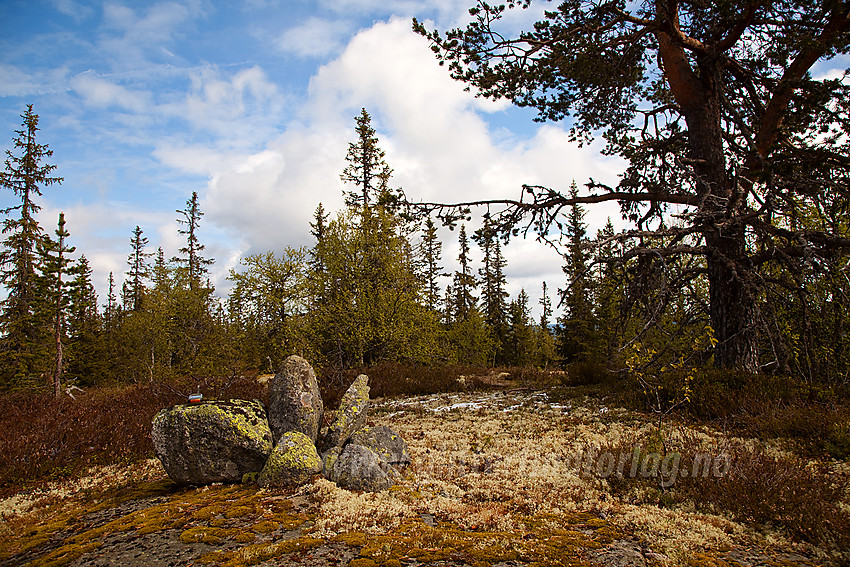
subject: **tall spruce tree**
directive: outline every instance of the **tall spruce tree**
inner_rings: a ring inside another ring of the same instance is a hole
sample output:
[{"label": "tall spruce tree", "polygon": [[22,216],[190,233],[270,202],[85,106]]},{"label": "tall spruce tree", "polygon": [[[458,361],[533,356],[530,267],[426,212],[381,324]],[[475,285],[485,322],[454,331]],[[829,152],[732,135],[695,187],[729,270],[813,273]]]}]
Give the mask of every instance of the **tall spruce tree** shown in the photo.
[{"label": "tall spruce tree", "polygon": [[555,358],[556,351],[556,347],[551,325],[552,323],[551,318],[553,314],[551,298],[549,297],[547,281],[543,281],[541,297],[539,301],[541,308],[541,312],[539,324],[535,330],[536,334],[536,364],[544,368],[548,367],[549,363]]},{"label": "tall spruce tree", "polygon": [[44,324],[50,329],[52,337],[53,364],[50,373],[54,396],[58,399],[61,395],[61,383],[64,376],[65,367],[64,354],[66,338],[65,325],[69,300],[65,278],[68,274],[71,259],[67,256],[75,251],[75,247],[67,247],[66,240],[70,234],[65,227],[66,223],[64,213],[60,213],[57,228],[55,232],[56,240],[45,238],[41,239],[38,246],[39,258],[39,287]]},{"label": "tall spruce tree", "polygon": [[347,165],[340,177],[343,182],[354,184],[356,189],[346,193],[346,204],[350,207],[369,205],[371,200],[380,198],[382,194],[387,191],[388,183],[392,170],[385,160],[385,152],[379,147],[375,129],[371,126],[371,117],[364,107],[359,116],[355,117],[356,125],[357,140],[350,143],[346,157]]},{"label": "tall spruce tree", "polygon": [[477,231],[473,237],[483,251],[483,265],[479,270],[480,282],[482,290],[481,299],[485,319],[493,334],[494,344],[498,354],[497,361],[504,353],[508,323],[507,318],[507,303],[506,278],[504,274],[506,263],[501,251],[501,242],[489,218],[487,218],[483,227]]},{"label": "tall spruce tree", "polygon": [[184,209],[175,211],[183,217],[176,220],[182,228],[178,229],[179,234],[186,236],[186,245],[178,250],[185,256],[181,258],[176,257],[172,260],[178,264],[182,265],[187,277],[189,290],[196,291],[201,287],[202,279],[208,272],[207,267],[214,263],[214,259],[204,258],[201,254],[206,246],[200,243],[198,233],[201,217],[205,215],[200,208],[197,191],[193,192]]},{"label": "tall spruce tree", "polygon": [[150,276],[147,260],[152,254],[145,251],[149,239],[143,236],[143,230],[137,225],[133,231],[131,241],[131,251],[127,263],[129,267],[128,278],[122,289],[125,304],[133,311],[141,311],[145,290],[145,282]]},{"label": "tall spruce tree", "polygon": [[35,384],[39,377],[49,369],[45,367],[46,346],[44,342],[44,331],[37,320],[36,273],[36,246],[45,236],[35,217],[41,207],[34,200],[42,195],[42,188],[61,183],[62,178],[50,175],[57,167],[43,162],[53,154],[47,145],[37,143],[38,115],[33,112],[33,106],[29,104],[22,117],[21,128],[13,139],[13,150],[7,150],[4,170],[0,174],[0,186],[9,190],[20,200],[20,204],[3,210],[6,215],[17,212],[17,216],[4,218],[2,232],[5,236],[2,245],[0,279],[7,289],[7,298],[0,303],[0,329],[2,333],[0,340],[0,387],[8,388],[25,384]]},{"label": "tall spruce tree", "polygon": [[465,225],[461,225],[458,237],[458,241],[460,248],[458,259],[460,270],[454,272],[453,283],[454,299],[453,312],[455,321],[464,321],[473,310],[477,308],[477,300],[475,293],[478,283],[472,271],[469,240],[466,232]]},{"label": "tall spruce tree", "polygon": [[388,359],[421,359],[427,350],[423,345],[429,334],[423,331],[427,326],[425,310],[420,303],[422,283],[417,273],[403,220],[398,213],[389,183],[392,170],[386,163],[368,113],[364,109],[356,119],[356,140],[350,144],[346,157],[347,165],[341,176],[342,181],[356,186],[347,195],[348,210],[325,225],[323,209],[319,209],[312,227],[317,242],[312,253],[312,268],[310,273],[311,303],[310,329],[314,345],[336,367],[369,364]]},{"label": "tall spruce tree", "polygon": [[[580,204],[571,205],[565,230],[568,237],[568,253],[563,271],[567,277],[567,287],[561,291],[561,299],[566,311],[559,327],[559,352],[565,362],[582,361],[592,358],[595,353],[595,331],[593,317],[593,306],[588,265],[589,257],[588,251],[587,227],[584,221],[585,211]],[[573,199],[577,197],[577,188],[573,182],[570,193]]]},{"label": "tall spruce tree", "polygon": [[428,309],[432,311],[437,311],[439,306],[440,298],[440,291],[439,278],[446,275],[443,271],[440,264],[442,249],[442,244],[438,237],[437,230],[432,218],[430,216],[425,218],[425,228],[423,233],[421,251],[422,249],[422,261],[424,270],[425,292],[425,304]]},{"label": "tall spruce tree", "polygon": [[103,333],[103,319],[97,309],[97,295],[91,279],[92,270],[85,255],[81,255],[71,272],[73,276],[69,288],[68,330],[67,365],[66,375],[69,382],[90,385],[105,381],[107,377],[106,373],[112,359],[107,356],[105,339]]}]

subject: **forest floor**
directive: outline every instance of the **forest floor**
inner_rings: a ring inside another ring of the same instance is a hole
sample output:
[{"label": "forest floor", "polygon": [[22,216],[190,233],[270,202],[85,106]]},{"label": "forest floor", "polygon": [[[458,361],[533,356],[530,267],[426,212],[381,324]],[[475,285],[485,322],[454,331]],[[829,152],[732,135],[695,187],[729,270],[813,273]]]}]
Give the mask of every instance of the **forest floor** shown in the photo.
[{"label": "forest floor", "polygon": [[[174,486],[156,460],[96,469],[84,480],[61,483],[0,501],[0,565],[219,565],[482,566],[559,565],[670,566],[841,565],[850,559],[834,546],[805,543],[780,526],[749,523],[728,513],[708,513],[697,502],[673,498],[657,476],[640,474],[650,470],[652,450],[675,446],[697,448],[717,460],[730,445],[726,435],[707,426],[691,427],[607,405],[606,401],[563,390],[496,389],[498,390],[373,400],[369,424],[391,426],[407,440],[412,462],[398,485],[383,493],[350,493],[321,478],[296,490],[260,489],[253,485]],[[712,482],[711,475],[727,472],[722,462],[706,477],[689,482]],[[832,463],[834,475],[847,475],[846,464]],[[667,459],[669,476],[674,459]],[[766,450],[781,453],[777,445]]]}]

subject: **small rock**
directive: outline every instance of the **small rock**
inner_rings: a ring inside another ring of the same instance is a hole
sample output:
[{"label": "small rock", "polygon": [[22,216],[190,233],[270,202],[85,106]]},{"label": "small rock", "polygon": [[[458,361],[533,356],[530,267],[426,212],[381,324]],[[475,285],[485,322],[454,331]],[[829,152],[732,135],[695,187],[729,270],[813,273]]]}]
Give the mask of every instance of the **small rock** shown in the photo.
[{"label": "small rock", "polygon": [[362,429],[365,425],[369,403],[369,395],[368,376],[360,374],[354,381],[343,396],[339,407],[324,439],[322,445],[322,450],[326,451],[331,448],[344,446],[354,432]]},{"label": "small rock", "polygon": [[392,467],[376,453],[365,446],[350,444],[346,445],[333,464],[329,479],[337,484],[340,488],[359,491],[376,492],[387,489],[394,484]]},{"label": "small rock", "polygon": [[591,562],[595,565],[610,567],[646,567],[646,561],[641,550],[636,544],[622,540],[609,546],[594,552],[591,557]]},{"label": "small rock", "polygon": [[357,431],[351,438],[350,443],[365,446],[377,453],[392,466],[396,467],[401,466],[401,467],[408,466],[411,461],[407,449],[407,445],[400,435],[387,426],[375,426],[377,427],[368,428]]},{"label": "small rock", "polygon": [[272,441],[265,410],[259,401],[230,400],[206,402],[195,405],[179,405],[161,410],[153,419],[151,436],[156,454],[170,478],[179,484],[207,484],[217,482],[240,482],[244,474],[261,470],[272,448]]},{"label": "small rock", "polygon": [[287,358],[271,382],[268,418],[274,440],[278,440],[287,431],[298,431],[307,435],[315,444],[323,416],[323,404],[315,373],[311,365],[303,358],[294,355]]},{"label": "small rock", "polygon": [[305,483],[314,475],[322,472],[322,463],[316,450],[315,446],[308,436],[301,432],[291,431],[283,434],[277,443],[257,479],[257,484],[262,487],[273,486],[295,486]]}]

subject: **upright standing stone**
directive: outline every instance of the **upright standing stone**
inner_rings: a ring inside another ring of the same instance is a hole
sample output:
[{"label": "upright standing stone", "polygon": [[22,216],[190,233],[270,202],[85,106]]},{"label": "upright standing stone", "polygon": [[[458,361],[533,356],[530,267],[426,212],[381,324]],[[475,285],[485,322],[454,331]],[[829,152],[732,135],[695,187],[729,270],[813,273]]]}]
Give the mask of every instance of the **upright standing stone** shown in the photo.
[{"label": "upright standing stone", "polygon": [[322,450],[326,451],[334,447],[342,447],[354,433],[365,426],[369,401],[369,395],[368,376],[360,374],[355,380],[343,396],[339,407],[324,439],[322,445]]},{"label": "upright standing stone", "polygon": [[271,382],[268,418],[275,444],[285,432],[294,431],[303,433],[315,444],[323,416],[323,405],[314,370],[306,360],[294,355],[287,358]]}]

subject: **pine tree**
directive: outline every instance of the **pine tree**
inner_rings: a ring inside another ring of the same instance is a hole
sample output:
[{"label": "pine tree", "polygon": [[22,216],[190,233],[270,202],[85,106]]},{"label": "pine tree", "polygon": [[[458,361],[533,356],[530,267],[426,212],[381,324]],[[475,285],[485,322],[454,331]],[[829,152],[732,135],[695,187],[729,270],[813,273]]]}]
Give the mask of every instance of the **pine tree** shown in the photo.
[{"label": "pine tree", "polygon": [[185,210],[176,210],[183,217],[177,219],[178,224],[185,227],[178,230],[179,234],[186,236],[187,241],[186,245],[178,250],[186,256],[182,258],[174,258],[173,261],[185,266],[190,290],[195,291],[201,286],[202,279],[208,271],[207,267],[214,263],[213,259],[204,258],[201,254],[206,247],[200,243],[197,233],[201,218],[204,214],[200,209],[197,192],[193,192],[191,197],[187,202]]},{"label": "pine tree", "polygon": [[42,208],[33,200],[42,195],[42,188],[61,183],[62,178],[50,176],[57,166],[43,163],[44,159],[53,155],[47,145],[37,144],[38,115],[34,113],[32,105],[28,105],[27,109],[22,116],[21,130],[16,130],[13,146],[19,153],[7,150],[4,170],[0,174],[0,186],[13,192],[22,202],[3,211],[7,215],[13,211],[19,211],[19,217],[4,219],[2,233],[6,235],[3,242],[1,281],[7,287],[8,296],[0,305],[2,312],[0,319],[2,367],[0,378],[0,387],[11,387],[34,381],[44,370],[45,346],[42,341],[43,331],[37,322],[36,307],[36,245],[45,237],[34,215]]},{"label": "pine tree", "polygon": [[137,225],[133,231],[133,235],[131,239],[131,252],[128,258],[128,264],[130,268],[128,275],[128,279],[124,284],[122,291],[126,305],[133,311],[139,312],[142,308],[142,304],[145,291],[145,286],[144,281],[150,276],[147,260],[152,254],[145,252],[145,247],[148,243],[148,239],[144,237],[142,229]]}]

